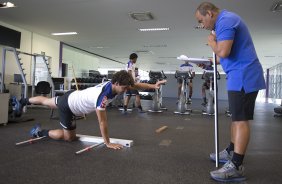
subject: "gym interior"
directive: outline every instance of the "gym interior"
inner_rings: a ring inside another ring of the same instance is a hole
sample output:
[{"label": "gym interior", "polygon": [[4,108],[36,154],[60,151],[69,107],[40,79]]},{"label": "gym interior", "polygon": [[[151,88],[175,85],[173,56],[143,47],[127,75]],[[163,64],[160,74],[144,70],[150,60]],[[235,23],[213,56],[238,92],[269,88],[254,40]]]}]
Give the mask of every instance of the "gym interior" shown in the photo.
[{"label": "gym interior", "polygon": [[[208,79],[216,81],[216,88],[214,83],[204,90],[207,102],[203,105],[203,84],[205,80],[205,72],[198,64],[213,59],[213,52],[206,44],[209,32],[197,28],[198,23],[194,16],[199,1],[175,1],[153,2],[149,0],[136,0],[115,2],[110,0],[100,2],[67,0],[53,1],[28,1],[12,0],[15,6],[9,7],[7,2],[1,1],[0,12],[0,82],[1,86],[0,101],[0,150],[0,184],[37,183],[66,183],[70,184],[81,183],[115,183],[165,184],[204,183],[218,183],[211,178],[209,172],[223,165],[210,160],[209,154],[224,149],[230,142],[230,127],[231,123],[226,82],[227,77],[221,66],[217,65],[217,74],[214,70]],[[282,5],[274,1],[241,0],[224,2],[217,0],[210,1],[222,9],[227,9],[240,15],[249,27],[260,62],[262,66],[267,88],[259,91],[255,105],[254,120],[250,121],[250,140],[244,161],[247,180],[239,183],[253,184],[262,183],[282,183],[282,149],[279,145],[282,138],[282,43],[281,33],[282,27],[281,9]],[[139,55],[136,64],[139,70],[140,82],[154,84],[158,81],[168,81],[158,89],[140,90],[141,104],[145,113],[140,113],[136,107],[134,94],[128,105],[129,112],[122,112],[124,95],[119,95],[106,106],[109,134],[112,140],[125,146],[119,150],[109,149],[98,140],[101,136],[98,118],[95,112],[76,119],[76,133],[86,138],[71,142],[52,140],[48,138],[34,139],[30,137],[29,131],[37,122],[47,129],[61,128],[58,110],[39,105],[27,105],[20,112],[13,101],[38,96],[53,97],[62,95],[71,90],[83,90],[111,80],[115,72],[125,69],[131,53]],[[190,57],[195,75],[179,72],[179,66],[185,62],[179,58],[182,54]],[[142,32],[141,28],[152,28],[168,26],[168,30]],[[193,92],[190,104],[186,101],[189,95],[189,80],[193,81]],[[56,35],[51,33],[78,31],[73,35]],[[182,83],[178,85],[178,79],[182,79]],[[178,98],[178,88],[182,90]],[[259,10],[253,11],[254,6]]]}]

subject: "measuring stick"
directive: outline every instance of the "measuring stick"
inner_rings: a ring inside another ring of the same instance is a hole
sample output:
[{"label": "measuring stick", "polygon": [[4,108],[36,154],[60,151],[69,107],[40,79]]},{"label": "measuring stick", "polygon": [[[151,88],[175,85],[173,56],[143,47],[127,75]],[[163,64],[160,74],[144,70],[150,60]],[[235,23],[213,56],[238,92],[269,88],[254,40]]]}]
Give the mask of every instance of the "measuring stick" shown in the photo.
[{"label": "measuring stick", "polygon": [[43,136],[43,137],[34,138],[24,141],[16,143],[15,145],[20,145],[28,143],[32,143],[41,139],[45,138],[47,136]]},{"label": "measuring stick", "polygon": [[82,153],[86,151],[88,151],[93,148],[98,146],[104,144],[104,142],[100,142],[102,143],[94,144],[83,149],[76,152],[75,154],[77,155]]},{"label": "measuring stick", "polygon": [[156,133],[161,133],[162,132],[168,128],[168,126],[164,126],[160,127],[160,128],[156,130]]},{"label": "measuring stick", "polygon": [[[76,77],[73,65],[72,64],[73,75],[76,87],[76,90],[79,90],[78,85],[76,78]],[[86,121],[86,117],[84,113],[83,116]]]}]

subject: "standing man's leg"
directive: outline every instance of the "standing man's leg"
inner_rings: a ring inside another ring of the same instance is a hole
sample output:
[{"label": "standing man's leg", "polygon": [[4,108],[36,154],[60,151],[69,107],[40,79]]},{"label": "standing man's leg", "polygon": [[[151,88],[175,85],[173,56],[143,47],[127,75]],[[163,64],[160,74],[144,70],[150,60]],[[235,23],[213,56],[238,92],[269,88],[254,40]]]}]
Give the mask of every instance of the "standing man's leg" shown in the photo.
[{"label": "standing man's leg", "polygon": [[207,82],[204,82],[202,86],[202,92],[201,90],[202,94],[203,101],[202,105],[205,106],[206,106],[207,102],[206,93],[207,86]]},{"label": "standing man's leg", "polygon": [[189,94],[188,103],[191,103],[192,102],[191,97],[192,99],[193,89],[193,84],[191,79],[189,83],[188,82],[189,90]]},{"label": "standing man's leg", "polygon": [[136,90],[135,102],[137,107],[138,107],[138,111],[141,113],[145,112],[145,110],[144,112],[141,104],[141,98],[139,92]]},{"label": "standing man's leg", "polygon": [[258,92],[257,91],[249,93],[246,93],[242,88],[242,91],[228,91],[229,102],[232,115],[231,134],[231,141],[229,146],[225,151],[220,152],[219,157],[224,156],[228,159],[230,154],[222,154],[233,146],[234,152],[231,161],[229,161],[220,169],[211,172],[211,177],[218,181],[241,181],[245,180],[243,162],[244,158],[250,138],[250,128],[249,121],[254,119],[253,118],[255,102]]},{"label": "standing man's leg", "polygon": [[237,122],[232,122],[232,126],[231,124],[232,129],[232,133],[233,139],[232,137],[231,142],[234,141],[234,153],[232,158],[232,162],[236,165],[237,169],[242,164],[247,147],[249,142],[250,136],[250,132],[249,121],[235,121]]},{"label": "standing man's leg", "polygon": [[180,98],[181,91],[182,85],[182,79],[177,79],[178,87],[178,92],[177,96],[178,100],[177,98],[177,104],[179,102]]},{"label": "standing man's leg", "polygon": [[132,95],[125,94],[124,103],[124,111],[127,111],[128,106],[131,96]]}]

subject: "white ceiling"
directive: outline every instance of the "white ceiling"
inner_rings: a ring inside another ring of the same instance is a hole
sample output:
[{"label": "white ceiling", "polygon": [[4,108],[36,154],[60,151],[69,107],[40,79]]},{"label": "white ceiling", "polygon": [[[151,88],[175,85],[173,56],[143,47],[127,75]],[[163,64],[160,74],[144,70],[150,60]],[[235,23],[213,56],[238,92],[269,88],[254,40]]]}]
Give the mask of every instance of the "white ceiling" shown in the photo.
[{"label": "white ceiling", "polygon": [[[112,59],[124,63],[128,62],[128,57],[130,53],[138,51],[150,51],[147,53],[138,52],[139,56],[137,63],[140,69],[147,70],[155,70],[174,71],[181,63],[175,58],[183,53],[190,57],[211,57],[212,53],[211,49],[205,45],[207,36],[209,32],[202,30],[195,30],[194,27],[198,24],[194,17],[195,10],[201,1],[197,0],[9,0],[17,6],[16,8],[4,9],[0,9],[0,20],[4,22],[51,38]],[[226,9],[238,13],[247,23],[252,34],[256,49],[264,69],[271,67],[282,62],[282,12],[278,12],[274,13],[270,11],[271,6],[277,0],[214,0],[210,2],[214,2],[220,9]],[[154,20],[141,22],[133,20],[129,15],[130,12],[150,12],[154,15]],[[152,28],[155,27],[169,27],[171,31],[153,32],[139,32],[137,28]],[[99,67],[119,67],[124,68],[124,65],[110,60],[102,60]],[[75,36],[51,36],[51,32],[67,32],[70,31],[75,31],[79,34]],[[94,48],[102,45],[104,49]]]}]

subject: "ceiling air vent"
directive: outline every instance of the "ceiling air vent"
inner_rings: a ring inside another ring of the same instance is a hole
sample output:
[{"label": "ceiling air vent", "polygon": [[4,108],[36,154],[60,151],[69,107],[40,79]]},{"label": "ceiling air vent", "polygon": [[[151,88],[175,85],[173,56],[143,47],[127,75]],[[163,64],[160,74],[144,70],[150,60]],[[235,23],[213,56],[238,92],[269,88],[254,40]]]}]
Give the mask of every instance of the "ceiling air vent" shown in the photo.
[{"label": "ceiling air vent", "polygon": [[149,55],[154,54],[153,51],[145,50],[136,50],[135,52],[136,54]]},{"label": "ceiling air vent", "polygon": [[152,44],[148,45],[144,45],[143,47],[148,48],[164,48],[168,46],[165,44],[160,44],[152,45],[154,44],[150,45]]},{"label": "ceiling air vent", "polygon": [[282,1],[278,2],[276,2],[272,5],[271,10],[273,12],[281,12],[282,10]]},{"label": "ceiling air vent", "polygon": [[151,13],[152,12],[141,12],[137,13],[131,12],[133,13],[129,13],[130,17],[137,21],[147,21],[152,20],[154,19]]}]

